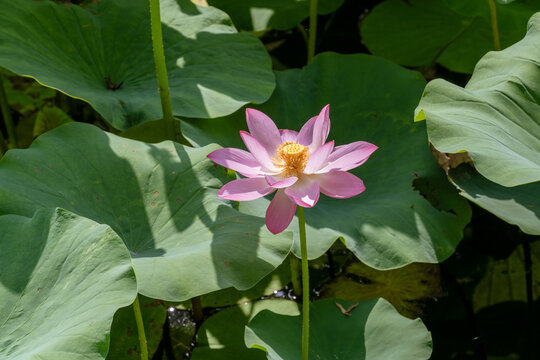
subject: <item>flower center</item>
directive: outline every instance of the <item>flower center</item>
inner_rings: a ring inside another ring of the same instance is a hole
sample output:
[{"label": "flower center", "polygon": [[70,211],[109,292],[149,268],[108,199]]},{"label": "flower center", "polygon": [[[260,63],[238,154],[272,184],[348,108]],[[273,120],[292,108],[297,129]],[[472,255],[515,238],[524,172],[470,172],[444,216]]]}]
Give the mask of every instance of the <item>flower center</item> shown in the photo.
[{"label": "flower center", "polygon": [[309,156],[309,151],[308,147],[302,145],[294,142],[286,142],[276,149],[276,156],[272,159],[275,165],[280,168],[286,177],[296,176],[303,171],[307,163]]}]

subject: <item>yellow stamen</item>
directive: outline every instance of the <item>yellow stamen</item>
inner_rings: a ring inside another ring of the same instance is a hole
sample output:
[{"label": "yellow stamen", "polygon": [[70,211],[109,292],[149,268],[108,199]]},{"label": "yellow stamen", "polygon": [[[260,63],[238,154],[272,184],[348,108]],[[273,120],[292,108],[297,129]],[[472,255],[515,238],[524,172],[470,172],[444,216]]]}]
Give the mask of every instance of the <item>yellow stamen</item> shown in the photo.
[{"label": "yellow stamen", "polygon": [[296,176],[303,171],[307,163],[309,156],[309,151],[308,147],[302,145],[294,142],[286,142],[277,148],[276,152],[276,156],[272,159],[275,165],[281,169],[286,177]]}]

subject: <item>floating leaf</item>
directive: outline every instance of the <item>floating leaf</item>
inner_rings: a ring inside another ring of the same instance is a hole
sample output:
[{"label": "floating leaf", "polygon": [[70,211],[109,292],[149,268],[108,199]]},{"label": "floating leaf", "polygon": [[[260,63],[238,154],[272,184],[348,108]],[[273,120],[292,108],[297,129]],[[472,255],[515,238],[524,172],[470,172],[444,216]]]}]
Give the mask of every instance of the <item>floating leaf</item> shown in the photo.
[{"label": "floating leaf", "polygon": [[410,318],[415,318],[420,316],[422,312],[422,301],[428,298],[442,295],[439,266],[435,264],[428,264],[414,263],[398,269],[382,271],[371,268],[360,262],[354,262],[344,270],[344,274],[324,286],[322,290],[322,298],[337,298],[352,301],[362,301],[381,297],[390,302],[401,314]]},{"label": "floating leaf", "polygon": [[[431,336],[420,319],[412,320],[403,317],[384,299],[360,302],[351,310],[349,315],[342,314],[336,303],[347,309],[356,303],[342,300],[323,300],[310,304],[310,338],[309,357],[315,359],[326,359],[347,360],[352,359],[379,360],[416,360],[429,359],[431,352]],[[267,351],[267,358],[271,360],[301,359],[301,336],[302,320],[300,316],[289,316],[277,314],[270,311],[262,311],[254,317],[246,328],[245,339],[247,346]]]},{"label": "floating leaf", "polygon": [[[88,102],[115,128],[124,130],[149,120],[160,119],[162,115],[151,42],[148,0],[122,0],[93,2],[85,8],[70,4],[60,4],[49,1],[22,0],[18,1],[0,0],[0,5],[3,10],[0,14],[0,65],[16,73],[34,77],[41,83]],[[174,114],[195,117],[211,117],[227,115],[248,102],[264,102],[272,92],[274,85],[270,59],[260,41],[249,33],[237,33],[225,13],[212,7],[198,7],[188,0],[161,0],[161,8],[164,45]]]},{"label": "floating leaf", "polygon": [[[300,23],[309,16],[310,6],[310,0],[304,0],[285,1],[281,0],[208,0],[208,4],[223,10],[230,15],[236,27],[243,30],[262,31],[271,28],[279,30],[287,30],[295,26]],[[343,4],[344,0],[319,0],[317,9],[319,14],[328,14],[333,12]]]},{"label": "floating leaf", "polygon": [[258,360],[265,359],[264,353],[254,349],[248,349],[244,341],[244,336],[245,327],[251,319],[263,310],[268,310],[278,314],[294,316],[299,314],[298,305],[296,302],[287,300],[261,300],[253,303],[249,302],[232,307],[221,311],[207,319],[201,326],[197,335],[197,346],[192,353],[191,360],[200,360],[243,359]]},{"label": "floating leaf", "polygon": [[105,359],[109,346],[109,332],[115,311],[121,307],[131,304],[136,296],[137,288],[129,254],[119,237],[107,225],[101,225],[63,210],[42,209],[31,218],[14,215],[0,216],[0,241],[2,248],[0,255],[0,334],[0,359],[49,359],[62,360]]},{"label": "floating leaf", "polygon": [[181,301],[216,290],[233,286],[243,290],[250,288],[279,265],[286,257],[291,246],[291,233],[274,236],[265,228],[264,219],[242,214],[233,209],[229,202],[217,198],[217,191],[223,183],[224,172],[213,165],[205,156],[218,147],[214,145],[195,149],[168,142],[152,145],[118,137],[87,124],[71,123],[57,128],[38,138],[28,150],[12,150],[0,160],[0,214],[12,213],[30,216],[37,208],[58,206],[112,227],[124,241],[131,253],[140,293],[153,298],[174,301]]},{"label": "floating leaf", "polygon": [[[472,73],[476,62],[489,51],[494,49],[490,10],[488,0],[387,0],[377,5],[362,23],[362,39],[373,54],[384,57],[402,65],[411,66],[426,66],[433,65],[437,62],[455,72]],[[496,4],[501,47],[505,48],[522,38],[525,32],[528,18],[536,11],[540,11],[540,6],[536,0],[523,0],[509,5]]]},{"label": "floating leaf", "polygon": [[540,12],[531,19],[526,37],[518,43],[503,51],[489,53],[479,62],[471,79],[465,89],[441,79],[434,80],[428,84],[417,110],[418,116],[426,118],[429,138],[437,150],[448,153],[467,151],[471,157],[478,172],[491,181],[504,186],[516,186],[540,180],[540,100],[540,49],[537,45],[540,40]]},{"label": "floating leaf", "polygon": [[[347,247],[366,264],[377,269],[397,268],[413,262],[438,263],[451,255],[462,236],[461,231],[470,218],[470,209],[464,200],[459,198],[430,153],[424,123],[413,124],[412,120],[413,110],[420,96],[425,83],[419,73],[407,70],[385,60],[365,55],[343,55],[324,53],[318,55],[313,62],[302,70],[277,71],[277,88],[269,101],[258,108],[272,118],[280,128],[299,130],[305,121],[316,114],[329,102],[332,125],[329,138],[339,145],[361,140],[367,141],[380,147],[366,163],[354,171],[365,183],[366,191],[358,196],[347,199],[333,199],[322,195],[315,207],[305,211],[307,225],[308,257],[313,260],[325,253],[336,239],[342,237]],[[243,147],[237,129],[246,129],[245,116],[243,111],[226,118],[186,122],[184,129],[187,136],[199,145],[214,141],[226,147]],[[268,198],[255,201],[240,202],[240,211],[263,216],[269,203]],[[292,251],[300,258],[299,239],[297,235]],[[416,191],[412,184],[421,180],[424,184],[422,191]],[[297,234],[297,221],[293,220],[291,227]]]}]

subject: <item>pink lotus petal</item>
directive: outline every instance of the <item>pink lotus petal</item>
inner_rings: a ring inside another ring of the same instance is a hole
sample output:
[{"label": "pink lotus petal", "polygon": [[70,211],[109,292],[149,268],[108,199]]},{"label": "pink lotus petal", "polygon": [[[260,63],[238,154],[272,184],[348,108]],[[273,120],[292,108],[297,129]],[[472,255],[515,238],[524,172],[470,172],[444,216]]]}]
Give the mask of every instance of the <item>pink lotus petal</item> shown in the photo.
[{"label": "pink lotus petal", "polygon": [[296,209],[296,204],[292,201],[288,197],[283,190],[278,190],[276,193],[267,210],[265,220],[267,228],[274,234],[279,233],[286,229],[291,222],[294,216]]},{"label": "pink lotus petal", "polygon": [[254,158],[252,154],[244,150],[233,148],[224,148],[222,149],[218,149],[207,155],[208,158],[214,162],[227,168],[234,170],[247,177],[254,177],[263,175],[261,172],[261,167],[258,161]]},{"label": "pink lotus petal", "polygon": [[303,178],[292,186],[285,189],[285,194],[291,198],[297,205],[304,207],[313,207],[317,202],[319,198],[320,193],[319,184],[315,180],[308,178]]},{"label": "pink lotus petal", "polygon": [[278,179],[272,176],[266,175],[265,177],[268,184],[270,186],[274,188],[285,188],[290,186],[294,184],[299,179],[296,177],[291,177],[282,179]]},{"label": "pink lotus petal", "polygon": [[317,149],[316,151],[311,154],[309,158],[306,166],[303,172],[307,174],[311,174],[322,168],[323,166],[327,164],[327,158],[332,152],[334,148],[334,141],[330,141]]},{"label": "pink lotus petal", "polygon": [[260,177],[256,178],[247,178],[234,180],[224,185],[218,192],[218,197],[230,200],[243,201],[254,200],[260,198],[273,192],[276,190],[268,185],[264,177]]},{"label": "pink lotus petal", "polygon": [[330,129],[329,109],[329,105],[326,105],[321,111],[318,116],[310,119],[301,129],[298,135],[297,142],[304,146],[308,146],[311,152],[314,152],[316,149],[324,144],[328,136]]},{"label": "pink lotus petal", "polygon": [[250,133],[266,150],[270,157],[274,156],[276,150],[281,144],[281,135],[275,123],[265,114],[255,109],[246,109],[246,117],[248,128]]},{"label": "pink lotus petal", "polygon": [[310,118],[302,127],[300,131],[297,136],[297,140],[296,142],[302,145],[306,146],[310,146],[312,142],[313,138],[313,131],[314,125],[318,118],[318,116],[317,116]]},{"label": "pink lotus petal", "polygon": [[324,194],[330,197],[343,199],[351,197],[359,194],[365,190],[365,187],[361,179],[352,174],[345,171],[335,171],[330,173],[320,174],[316,176],[317,181],[320,187],[320,191]]},{"label": "pink lotus petal", "polygon": [[328,165],[316,172],[318,173],[337,171],[345,171],[353,169],[363,164],[378,147],[370,143],[362,141],[358,141],[353,143],[336,147],[333,153],[330,154],[328,158]]},{"label": "pink lotus petal", "polygon": [[250,152],[263,168],[263,170],[269,171],[275,173],[279,172],[273,163],[268,153],[264,147],[254,137],[248,133],[244,131],[240,131],[240,135],[246,146]]},{"label": "pink lotus petal", "polygon": [[285,129],[281,129],[279,130],[281,137],[281,139],[282,143],[291,142],[297,142],[298,132],[291,130]]}]

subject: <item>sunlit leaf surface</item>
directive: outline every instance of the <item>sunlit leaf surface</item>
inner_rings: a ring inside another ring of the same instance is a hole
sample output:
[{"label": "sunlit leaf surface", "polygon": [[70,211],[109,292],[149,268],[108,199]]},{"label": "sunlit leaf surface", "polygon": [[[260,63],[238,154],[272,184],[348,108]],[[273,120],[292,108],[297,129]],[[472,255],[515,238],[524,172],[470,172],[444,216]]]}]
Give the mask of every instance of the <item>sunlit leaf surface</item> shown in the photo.
[{"label": "sunlit leaf surface", "polygon": [[[276,72],[277,88],[270,100],[258,108],[270,116],[280,128],[298,130],[311,117],[317,114],[324,105],[330,103],[330,118],[332,122],[329,138],[339,145],[361,140],[370,142],[380,147],[367,162],[354,171],[365,183],[366,191],[358,196],[344,200],[329,198],[322,195],[315,207],[305,210],[307,226],[308,255],[311,260],[322,255],[338,237],[343,237],[346,245],[357,257],[370,266],[381,269],[395,268],[414,262],[439,262],[451,255],[462,236],[461,231],[470,218],[470,210],[467,204],[454,192],[430,153],[424,123],[413,124],[413,111],[426,84],[419,73],[407,70],[381,59],[365,55],[343,55],[324,53],[317,56],[313,62],[302,70]],[[185,123],[186,134],[199,144],[216,142],[223,146],[244,148],[237,130],[246,128],[244,111],[239,111],[231,117]],[[240,211],[263,216],[269,203],[268,198],[255,201],[240,202]],[[292,250],[300,258],[300,244],[297,236]],[[293,220],[290,228],[297,230],[297,220]],[[420,182],[419,189],[414,188]]]},{"label": "sunlit leaf surface", "polygon": [[45,359],[72,360],[105,359],[109,346],[109,333],[114,314],[117,309],[131,304],[136,296],[137,288],[129,254],[119,237],[109,227],[60,209],[42,209],[31,218],[14,215],[0,216],[0,242],[2,246],[0,259],[0,359]]},{"label": "sunlit leaf surface", "polygon": [[540,181],[540,48],[538,44],[540,40],[540,12],[531,19],[527,35],[523,40],[500,52],[489,53],[479,62],[471,79],[465,89],[441,79],[434,80],[428,84],[417,110],[419,116],[426,118],[428,135],[434,146],[441,152],[452,153],[467,151],[470,155],[478,172],[491,181],[507,187]]},{"label": "sunlit leaf surface", "polygon": [[121,138],[86,124],[70,123],[49,132],[37,139],[29,150],[11,150],[0,160],[0,214],[14,213],[29,216],[38,208],[58,206],[112,227],[130,250],[140,293],[153,298],[179,301],[220,289],[234,286],[240,289],[250,288],[282,262],[289,252],[292,235],[288,232],[275,237],[265,228],[264,219],[236,212],[228,202],[217,198],[217,191],[223,183],[224,171],[214,166],[206,157],[209,152],[216,149],[215,145],[193,149],[171,142],[164,142],[153,145]]},{"label": "sunlit leaf surface", "polygon": [[[123,130],[146,121],[162,118],[162,113],[151,42],[149,7],[147,0],[122,0],[89,2],[88,8],[48,1],[21,0],[17,1],[0,0],[0,65],[16,73],[34,77],[41,83],[88,102],[115,128]],[[212,7],[198,7],[188,0],[161,0],[161,7],[164,42],[173,110],[176,115],[199,117],[214,117],[229,114],[248,102],[264,102],[275,88],[270,59],[259,40],[247,33],[237,33],[226,14]]]}]

